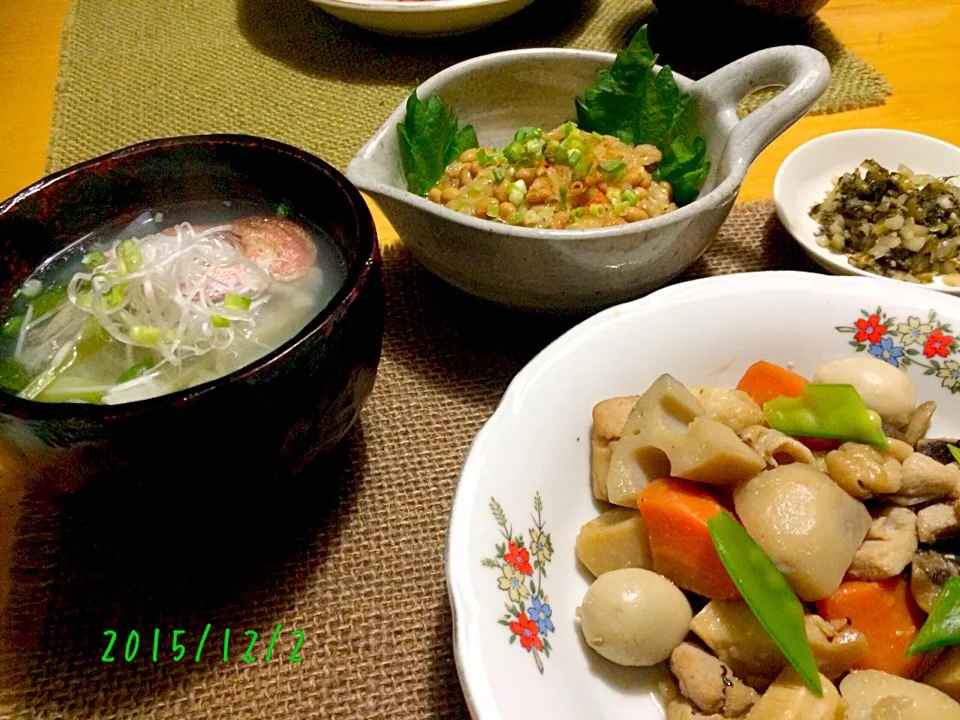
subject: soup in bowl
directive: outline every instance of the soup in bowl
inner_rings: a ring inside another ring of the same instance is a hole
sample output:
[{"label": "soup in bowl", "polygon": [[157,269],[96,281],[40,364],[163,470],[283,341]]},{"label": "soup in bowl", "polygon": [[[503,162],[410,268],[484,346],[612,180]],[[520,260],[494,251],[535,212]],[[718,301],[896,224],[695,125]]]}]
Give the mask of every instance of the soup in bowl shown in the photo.
[{"label": "soup in bowl", "polygon": [[63,486],[109,468],[150,476],[162,456],[182,456],[180,476],[266,474],[299,470],[319,452],[332,449],[343,439],[371,391],[381,348],[384,309],[379,254],[372,218],[359,193],[329,164],[289,146],[260,138],[221,135],[166,139],[140,144],[56,173],[0,205],[2,339],[0,343],[0,433],[9,451],[26,456],[28,466]]}]

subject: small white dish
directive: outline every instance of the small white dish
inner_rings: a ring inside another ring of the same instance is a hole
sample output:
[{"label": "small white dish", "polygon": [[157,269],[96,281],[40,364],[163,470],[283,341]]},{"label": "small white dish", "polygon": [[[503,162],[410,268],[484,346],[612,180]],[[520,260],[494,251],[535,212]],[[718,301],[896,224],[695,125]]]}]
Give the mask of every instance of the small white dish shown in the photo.
[{"label": "small white dish", "polygon": [[[960,148],[936,138],[908,131],[888,129],[857,129],[827,134],[801,145],[784,160],[775,177],[773,192],[778,218],[811,259],[832,272],[870,277],[903,284],[903,281],[886,278],[851,266],[848,257],[816,243],[817,222],[809,216],[810,209],[824,198],[835,178],[858,167],[866,159],[873,159],[891,171],[903,164],[915,172],[942,177],[960,174]],[[947,286],[939,277],[925,287],[960,295],[960,287]]]},{"label": "small white dish", "polygon": [[[591,493],[589,468],[592,407],[605,398],[642,393],[657,376],[668,371],[683,383],[734,387],[745,369],[759,358],[794,368],[809,377],[826,360],[857,355],[857,349],[896,364],[911,363],[905,370],[916,387],[918,402],[933,399],[938,405],[930,437],[960,434],[960,352],[949,327],[960,328],[960,299],[902,283],[794,272],[766,272],[725,276],[677,284],[630,303],[606,309],[569,331],[534,358],[513,380],[494,414],[474,439],[461,473],[448,526],[446,570],[454,620],[455,658],[469,708],[475,720],[581,720],[662,720],[664,712],[651,691],[658,672],[617,666],[602,659],[583,643],[574,615],[591,580],[575,557],[575,539],[582,524],[600,513]],[[511,588],[537,618],[536,629],[506,616]],[[512,551],[507,537],[524,539],[526,558],[511,557],[523,570],[508,573],[504,554]],[[524,590],[512,587],[512,576],[524,581]],[[542,575],[536,561],[547,562]]]},{"label": "small white dish", "polygon": [[437,37],[461,34],[488,26],[516,13],[530,4],[534,0],[311,0],[332,15],[342,20],[381,34],[414,37]]}]

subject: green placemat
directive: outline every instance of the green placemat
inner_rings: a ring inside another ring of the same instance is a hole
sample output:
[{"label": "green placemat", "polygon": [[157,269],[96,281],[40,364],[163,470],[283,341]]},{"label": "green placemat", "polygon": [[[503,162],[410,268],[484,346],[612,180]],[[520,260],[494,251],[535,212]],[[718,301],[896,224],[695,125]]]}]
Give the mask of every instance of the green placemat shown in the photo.
[{"label": "green placemat", "polygon": [[[715,66],[766,45],[799,42],[815,46],[830,58],[835,77],[814,112],[826,112],[882,104],[888,89],[881,75],[840,45],[819,20],[783,27],[738,25],[719,33],[712,23],[700,23],[705,37],[697,37],[690,23],[655,12],[651,0],[539,0],[522,12],[487,30],[456,38],[421,40],[382,37],[342,23],[303,0],[73,0],[63,34],[62,59],[47,166],[49,172],[133,143],[155,137],[212,132],[242,132],[275,138],[312,151],[341,169],[417,82],[458,61],[487,52],[518,47],[561,46],[616,51],[642,22],[651,22],[651,41],[663,60],[687,75],[700,76]],[[755,96],[741,106],[742,114],[758,104]]]}]

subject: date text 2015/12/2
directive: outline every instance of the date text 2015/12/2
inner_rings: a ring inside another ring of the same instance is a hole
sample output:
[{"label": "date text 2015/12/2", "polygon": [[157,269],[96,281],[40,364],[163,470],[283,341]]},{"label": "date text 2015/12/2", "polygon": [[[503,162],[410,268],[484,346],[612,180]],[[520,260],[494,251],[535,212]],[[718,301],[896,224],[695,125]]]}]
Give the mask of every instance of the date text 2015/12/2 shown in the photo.
[{"label": "date text 2015/12/2", "polygon": [[[231,658],[247,663],[264,662],[284,659],[292,663],[303,662],[301,649],[306,637],[305,632],[296,629],[288,631],[293,640],[285,644],[281,638],[282,624],[278,623],[271,636],[264,655],[257,657],[255,647],[261,634],[252,629],[232,634],[230,628],[225,628],[221,635],[216,633],[210,638],[212,626],[209,622],[202,633],[193,656],[194,662],[200,662],[205,649],[209,652],[214,649],[223,663],[230,662]],[[186,630],[176,629],[163,634],[159,628],[153,628],[152,637],[146,634],[142,648],[145,660],[148,652],[150,660],[155,663],[168,659],[178,663],[187,655]],[[120,660],[131,662],[136,661],[141,649],[141,638],[139,632],[134,629],[125,634],[108,628],[104,633],[106,647],[101,657],[102,662],[110,663]],[[286,651],[279,648],[284,644],[292,646],[292,651],[287,658]],[[245,652],[239,653],[243,645]],[[242,642],[236,642],[242,636]]]}]

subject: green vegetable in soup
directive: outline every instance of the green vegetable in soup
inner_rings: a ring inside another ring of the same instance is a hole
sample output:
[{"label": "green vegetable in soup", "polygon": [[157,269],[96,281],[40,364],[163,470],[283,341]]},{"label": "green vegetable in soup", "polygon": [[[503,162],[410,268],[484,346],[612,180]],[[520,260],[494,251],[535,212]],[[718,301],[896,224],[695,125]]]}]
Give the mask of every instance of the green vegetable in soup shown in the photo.
[{"label": "green vegetable in soup", "polygon": [[27,384],[29,380],[22,366],[15,360],[11,358],[0,358],[0,387],[10,392],[17,393],[21,391]]},{"label": "green vegetable in soup", "polygon": [[955,461],[960,465],[960,448],[951,444],[948,444],[948,448]]},{"label": "green vegetable in soup", "polygon": [[118,376],[117,380],[117,384],[121,384],[136,379],[144,374],[154,367],[155,361],[151,358],[146,358],[130,367]]},{"label": "green vegetable in soup", "polygon": [[448,165],[464,151],[478,146],[478,139],[472,126],[459,127],[456,113],[434,93],[425,101],[420,101],[415,91],[408,97],[405,120],[397,125],[401,162],[409,191],[419,195],[424,195],[437,184]]},{"label": "green vegetable in soup", "polygon": [[276,213],[279,218],[286,218],[290,216],[293,212],[293,204],[289,199],[285,199],[278,207]]},{"label": "green vegetable in soup", "polygon": [[656,170],[656,179],[671,183],[677,205],[689,203],[696,198],[709,172],[710,164],[706,157],[706,144],[702,137],[690,132],[688,111],[691,97],[679,89],[668,66],[664,66],[656,75],[652,69],[657,59],[648,43],[647,26],[643,26],[617,56],[612,67],[598,73],[593,83],[576,102],[578,121],[581,129],[618,137],[623,142],[635,145],[646,144],[654,145],[663,152],[663,161]]},{"label": "green vegetable in soup", "polygon": [[29,305],[32,307],[34,320],[45,315],[63,305],[67,300],[67,286],[64,284],[52,288],[38,295],[30,301]]},{"label": "green vegetable in soup", "polygon": [[945,583],[926,621],[906,652],[908,656],[952,645],[960,644],[960,578],[954,576]]},{"label": "green vegetable in soup", "polygon": [[779,569],[734,517],[725,510],[707,520],[707,526],[714,546],[726,570],[746,603],[761,625],[811,690],[819,696],[823,694],[819,671],[806,633],[803,606]]},{"label": "green vegetable in soup", "polygon": [[801,397],[777,397],[764,404],[763,412],[771,428],[789,435],[832,439],[844,441],[860,442],[885,448],[889,447],[889,442],[883,430],[880,416],[866,406],[853,385],[808,383],[803,386]]}]

